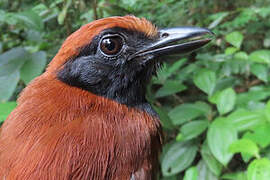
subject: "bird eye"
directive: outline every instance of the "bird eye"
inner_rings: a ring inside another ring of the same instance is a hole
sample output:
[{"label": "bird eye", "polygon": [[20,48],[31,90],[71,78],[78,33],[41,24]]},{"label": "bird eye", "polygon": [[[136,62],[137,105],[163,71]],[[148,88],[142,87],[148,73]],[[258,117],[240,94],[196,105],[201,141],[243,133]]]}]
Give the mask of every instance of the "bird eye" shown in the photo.
[{"label": "bird eye", "polygon": [[118,53],[122,48],[123,44],[122,39],[121,37],[116,36],[114,37],[107,37],[103,39],[102,40],[100,46],[101,50],[107,55],[114,55]]}]

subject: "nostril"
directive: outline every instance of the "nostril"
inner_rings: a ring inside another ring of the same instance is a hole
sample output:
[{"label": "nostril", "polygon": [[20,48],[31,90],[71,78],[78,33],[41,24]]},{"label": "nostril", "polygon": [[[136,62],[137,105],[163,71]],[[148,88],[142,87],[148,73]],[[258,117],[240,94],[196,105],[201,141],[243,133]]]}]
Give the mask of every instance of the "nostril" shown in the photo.
[{"label": "nostril", "polygon": [[169,36],[169,34],[165,32],[160,35],[162,36],[160,37],[165,38]]}]

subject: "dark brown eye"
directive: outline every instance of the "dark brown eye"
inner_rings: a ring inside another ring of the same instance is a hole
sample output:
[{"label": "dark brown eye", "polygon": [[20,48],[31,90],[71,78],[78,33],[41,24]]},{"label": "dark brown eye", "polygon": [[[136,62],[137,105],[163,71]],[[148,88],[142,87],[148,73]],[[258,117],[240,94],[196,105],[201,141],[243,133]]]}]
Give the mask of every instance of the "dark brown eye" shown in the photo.
[{"label": "dark brown eye", "polygon": [[122,39],[121,37],[114,36],[116,37],[110,37],[104,38],[101,42],[100,47],[103,52],[104,53],[108,55],[114,55],[118,53],[122,48],[123,44]]}]

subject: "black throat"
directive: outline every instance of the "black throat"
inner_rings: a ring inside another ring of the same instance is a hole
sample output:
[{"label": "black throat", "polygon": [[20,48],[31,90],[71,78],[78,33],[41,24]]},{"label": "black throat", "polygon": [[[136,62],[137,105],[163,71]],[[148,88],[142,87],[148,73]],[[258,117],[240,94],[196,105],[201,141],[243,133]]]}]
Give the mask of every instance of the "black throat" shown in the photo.
[{"label": "black throat", "polygon": [[[96,77],[86,70],[92,67],[90,66],[98,66],[98,63],[92,63],[86,62],[81,64],[81,62],[70,61],[65,64],[64,68],[60,70],[57,74],[57,78],[61,81],[71,86],[74,86],[90,92],[95,94],[101,96],[117,101],[119,103],[124,104],[130,107],[140,106],[147,103],[147,101],[145,97],[146,93],[146,88],[151,79],[151,77],[154,72],[154,66],[140,71],[128,71],[129,67],[127,70],[116,70],[109,71],[107,76],[105,75],[101,78],[98,74]],[[76,68],[79,64],[86,71]],[[80,73],[84,71],[86,73]]]}]

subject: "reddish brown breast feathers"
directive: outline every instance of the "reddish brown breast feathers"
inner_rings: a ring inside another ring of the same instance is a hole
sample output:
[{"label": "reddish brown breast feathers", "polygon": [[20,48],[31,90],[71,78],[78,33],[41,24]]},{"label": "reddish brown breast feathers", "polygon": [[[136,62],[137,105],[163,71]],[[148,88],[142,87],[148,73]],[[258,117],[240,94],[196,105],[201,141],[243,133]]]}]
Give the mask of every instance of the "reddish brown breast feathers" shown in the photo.
[{"label": "reddish brown breast feathers", "polygon": [[67,85],[50,77],[45,74],[40,77],[24,90],[19,100],[19,106],[10,115],[2,128],[0,139],[0,176],[5,175],[7,179],[108,179],[129,179],[130,176],[137,171],[146,171],[148,177],[152,176],[154,167],[153,164],[158,165],[157,156],[160,150],[161,136],[159,121],[143,112],[119,104],[111,100],[96,96],[88,92]]},{"label": "reddish brown breast feathers", "polygon": [[92,38],[106,28],[119,27],[140,31],[149,36],[156,35],[157,29],[148,21],[131,16],[114,17],[98,20],[84,26],[68,37],[57,54],[49,65],[46,72],[28,85],[20,95],[17,108],[10,114],[0,130],[0,178],[9,180],[20,179],[48,179],[52,180],[67,179],[82,179],[101,180],[114,179],[125,180],[134,177],[142,179],[148,179],[154,177],[158,162],[158,154],[161,148],[161,127],[158,119],[142,111],[119,104],[111,100],[97,96],[89,92],[76,87],[71,87],[56,79],[56,71],[68,60],[79,53],[80,48],[91,42]]}]

